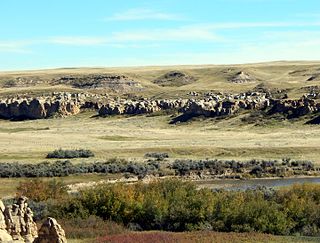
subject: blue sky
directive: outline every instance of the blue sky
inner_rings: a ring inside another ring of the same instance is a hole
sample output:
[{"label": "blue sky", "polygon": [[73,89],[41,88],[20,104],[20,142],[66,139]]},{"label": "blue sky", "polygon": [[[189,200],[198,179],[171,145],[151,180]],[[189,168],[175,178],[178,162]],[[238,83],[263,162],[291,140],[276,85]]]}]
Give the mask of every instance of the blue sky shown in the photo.
[{"label": "blue sky", "polygon": [[191,0],[56,0],[52,1],[34,0],[0,0],[0,70],[39,69],[61,67],[106,66],[170,65],[175,64],[220,64],[257,62],[277,60],[320,60],[320,0]]}]

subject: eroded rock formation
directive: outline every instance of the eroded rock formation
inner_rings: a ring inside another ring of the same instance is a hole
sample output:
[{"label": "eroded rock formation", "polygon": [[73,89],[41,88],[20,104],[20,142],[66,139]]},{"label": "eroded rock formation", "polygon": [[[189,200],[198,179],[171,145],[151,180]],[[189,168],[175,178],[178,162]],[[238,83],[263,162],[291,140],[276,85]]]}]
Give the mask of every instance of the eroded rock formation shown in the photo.
[{"label": "eroded rock formation", "polygon": [[182,99],[172,100],[165,99],[161,100],[144,100],[140,101],[124,100],[112,101],[106,104],[102,105],[99,111],[99,115],[102,116],[112,115],[131,114],[129,115],[139,114],[152,113],[158,111],[165,110],[180,109],[185,106],[188,100]]},{"label": "eroded rock formation", "polygon": [[50,218],[50,216],[42,225],[38,233],[38,237],[34,240],[34,243],[66,243],[67,241],[66,239],[64,230],[62,228],[57,222],[54,218]]},{"label": "eroded rock formation", "polygon": [[285,115],[289,118],[294,118],[303,116],[308,114],[313,113],[320,111],[320,103],[319,103],[315,100],[304,97],[300,98],[302,99],[294,100],[272,100],[272,108],[270,109],[269,114],[271,114],[280,113]]},{"label": "eroded rock formation", "polygon": [[4,99],[0,100],[0,118],[5,119],[17,120],[32,119],[41,119],[50,117],[55,116],[67,116],[77,114],[79,113],[81,108],[85,106],[85,108],[96,108],[98,103],[93,101],[89,99],[88,95],[80,93],[53,93],[52,95],[37,97],[11,97]]},{"label": "eroded rock formation", "polygon": [[270,115],[280,113],[289,119],[302,116],[320,111],[320,104],[317,100],[319,92],[310,88],[309,92],[299,99],[288,99],[286,93],[283,93],[283,97],[274,96],[269,92],[260,92],[252,91],[236,94],[228,94],[209,92],[201,94],[196,92],[188,99],[147,99],[145,98],[137,100],[129,99],[111,98],[107,95],[103,95],[76,93],[54,93],[50,96],[44,96],[35,98],[27,97],[11,97],[4,100],[0,100],[0,118],[5,119],[17,120],[30,119],[40,119],[55,116],[67,116],[77,114],[83,109],[94,109],[98,111],[99,116],[118,115],[132,115],[152,113],[165,110],[174,110],[191,117],[196,116],[214,117],[231,115],[236,113],[241,110],[264,110]]},{"label": "eroded rock formation", "polygon": [[16,241],[27,242],[32,242],[38,236],[36,223],[33,220],[33,212],[28,206],[26,197],[20,197],[15,204],[4,207],[3,203],[1,201],[0,223],[1,233],[2,237],[0,237],[0,242]]},{"label": "eroded rock formation", "polygon": [[0,199],[0,242],[8,243],[11,242],[17,242],[33,243],[31,242],[46,243],[60,242],[62,243],[67,242],[65,236],[64,232],[60,225],[58,225],[55,219],[49,218],[44,223],[38,234],[37,226],[33,219],[33,212],[28,206],[26,197],[20,197],[15,204],[4,206],[3,202]]}]

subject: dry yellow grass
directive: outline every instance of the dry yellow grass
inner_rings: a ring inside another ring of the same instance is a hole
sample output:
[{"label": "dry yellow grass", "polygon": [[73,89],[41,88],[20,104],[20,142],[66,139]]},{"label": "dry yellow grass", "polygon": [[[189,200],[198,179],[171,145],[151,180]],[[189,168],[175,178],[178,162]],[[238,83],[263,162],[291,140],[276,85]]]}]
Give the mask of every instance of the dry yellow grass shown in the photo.
[{"label": "dry yellow grass", "polygon": [[265,159],[270,158],[280,159],[286,157],[301,159],[309,159],[319,163],[320,159],[319,145],[320,137],[320,127],[316,126],[303,125],[299,122],[294,123],[284,122],[276,126],[257,126],[241,124],[238,117],[219,121],[212,119],[197,121],[179,125],[169,125],[170,116],[148,116],[144,115],[127,117],[122,116],[103,118],[93,118],[94,112],[88,112],[65,118],[13,122],[0,120],[0,161],[6,161],[37,162],[44,161],[47,153],[57,148],[70,149],[82,148],[91,150],[96,154],[95,158],[74,160],[104,160],[115,157],[133,159],[141,159],[146,152],[159,151],[167,152],[174,158],[229,158],[245,160],[255,158]]}]

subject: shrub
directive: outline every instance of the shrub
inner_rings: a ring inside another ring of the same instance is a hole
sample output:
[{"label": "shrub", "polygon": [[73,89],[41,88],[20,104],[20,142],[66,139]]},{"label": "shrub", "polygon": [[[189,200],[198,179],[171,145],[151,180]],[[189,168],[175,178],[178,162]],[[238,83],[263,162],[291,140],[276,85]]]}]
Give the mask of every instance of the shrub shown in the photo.
[{"label": "shrub", "polygon": [[39,179],[31,179],[33,180],[29,180],[21,182],[17,188],[17,196],[25,196],[32,200],[36,202],[45,201],[49,199],[60,199],[66,196],[67,192],[66,187],[62,181],[59,181],[55,179],[47,181],[46,181]]},{"label": "shrub", "polygon": [[168,153],[156,152],[148,152],[150,153],[147,153],[146,152],[145,157],[149,158],[153,158],[159,161],[161,161],[167,158],[169,158],[169,154]]},{"label": "shrub", "polygon": [[37,164],[4,163],[0,163],[0,177],[10,178],[11,177],[58,177],[67,176],[72,174],[93,173],[130,173],[138,176],[143,177],[148,174],[154,174],[159,172],[160,166],[158,161],[151,161],[147,163],[127,162],[129,161],[117,160],[112,159],[105,162],[83,163],[74,164],[67,160],[65,161],[57,161],[53,163],[44,162]]},{"label": "shrub", "polygon": [[52,152],[47,154],[46,158],[56,158],[61,159],[78,158],[85,158],[94,157],[93,151],[81,149],[75,150],[67,150],[57,149],[59,150],[55,150]]}]

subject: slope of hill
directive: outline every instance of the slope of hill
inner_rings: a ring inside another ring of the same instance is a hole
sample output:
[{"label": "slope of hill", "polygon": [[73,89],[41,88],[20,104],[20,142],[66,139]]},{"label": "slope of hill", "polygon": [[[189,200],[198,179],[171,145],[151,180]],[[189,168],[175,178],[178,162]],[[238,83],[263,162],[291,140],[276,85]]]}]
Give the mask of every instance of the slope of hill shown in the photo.
[{"label": "slope of hill", "polygon": [[[294,96],[298,96],[302,94],[305,88],[312,86],[318,86],[320,67],[320,62],[272,62],[266,63],[235,65],[213,65],[191,66],[128,67],[114,68],[67,68],[46,70],[30,71],[0,72],[0,94],[35,92],[41,93],[54,90],[65,91],[77,91],[86,89],[90,92],[99,93],[104,92],[115,93],[118,95],[122,93],[132,93],[147,97],[150,96],[167,97],[180,97],[191,91],[207,91],[211,90],[227,92],[236,92],[249,90],[261,84],[269,88],[286,89]],[[184,74],[176,77],[165,77],[172,72],[179,74]],[[238,80],[242,82],[230,82],[230,79]],[[114,79],[111,77],[123,77],[125,78]],[[166,78],[165,83],[162,77]]]}]

